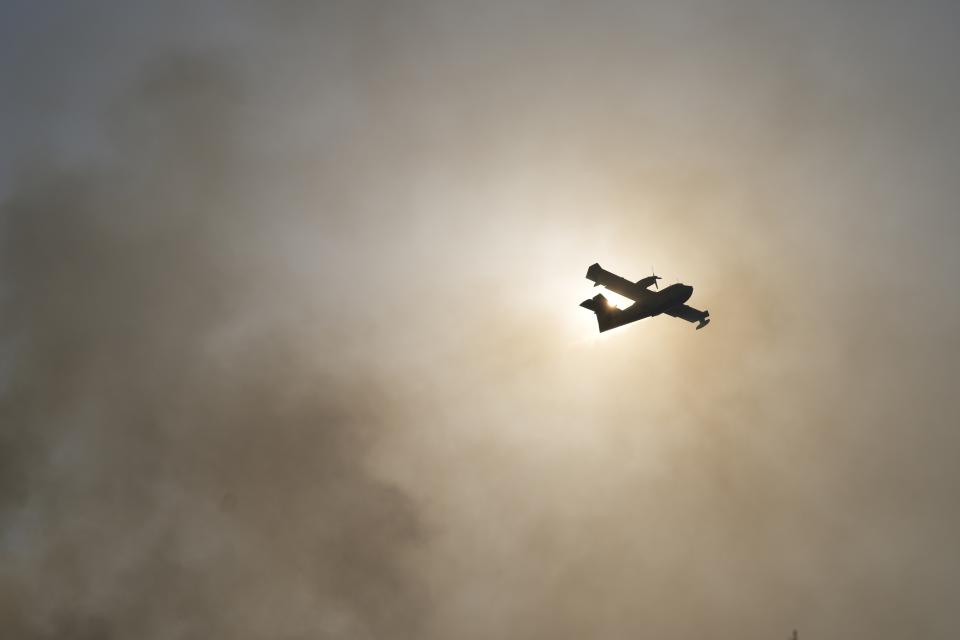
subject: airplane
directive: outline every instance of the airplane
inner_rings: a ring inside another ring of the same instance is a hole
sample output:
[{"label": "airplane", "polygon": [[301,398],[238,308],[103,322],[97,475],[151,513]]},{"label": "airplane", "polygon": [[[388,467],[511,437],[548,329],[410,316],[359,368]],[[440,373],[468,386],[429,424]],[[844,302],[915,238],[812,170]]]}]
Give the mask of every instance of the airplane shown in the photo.
[{"label": "airplane", "polygon": [[[684,304],[692,295],[694,287],[678,283],[671,285],[660,291],[657,282],[661,277],[654,274],[641,279],[634,283],[603,268],[597,262],[588,268],[586,278],[594,282],[594,286],[601,285],[613,292],[634,300],[633,304],[623,309],[616,308],[601,294],[583,302],[579,305],[596,313],[600,333],[645,318],[659,315],[663,313],[692,323],[697,322],[696,330],[703,328],[710,322],[709,311],[701,311]],[[658,291],[649,291],[650,285],[656,285]]]}]

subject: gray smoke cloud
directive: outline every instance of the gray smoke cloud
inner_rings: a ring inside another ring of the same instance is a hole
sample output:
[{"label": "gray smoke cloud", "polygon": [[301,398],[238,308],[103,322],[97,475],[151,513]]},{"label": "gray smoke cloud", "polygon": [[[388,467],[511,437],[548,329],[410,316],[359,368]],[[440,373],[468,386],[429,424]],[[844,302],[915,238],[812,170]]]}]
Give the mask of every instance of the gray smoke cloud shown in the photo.
[{"label": "gray smoke cloud", "polygon": [[[261,266],[250,251],[277,219],[261,214],[243,184],[249,153],[241,148],[243,86],[229,66],[205,56],[174,56],[149,64],[117,109],[111,160],[96,168],[57,170],[45,164],[31,168],[4,201],[2,267],[4,291],[2,336],[5,352],[2,404],[3,445],[3,626],[12,637],[62,638],[177,637],[416,637],[422,600],[417,583],[402,568],[402,553],[420,540],[421,526],[408,498],[365,468],[365,456],[388,406],[375,374],[349,362],[343,347],[327,340],[310,358],[297,337],[304,319],[283,317],[293,306],[260,312],[257,305],[283,304],[264,294],[277,270]],[[313,318],[312,330],[332,330],[325,318]]]},{"label": "gray smoke cloud", "polygon": [[[10,3],[3,25],[4,128],[9,141],[0,158],[0,626],[22,638],[721,638],[850,638],[952,637],[960,523],[954,503],[958,295],[957,138],[956,11],[942,4],[772,3],[743,1],[719,3],[254,3],[92,3],[81,9]],[[594,260],[630,278],[657,272],[695,285],[693,304],[710,309],[714,322],[704,332],[660,317],[597,338],[594,319],[576,303],[594,293],[582,273]]]}]

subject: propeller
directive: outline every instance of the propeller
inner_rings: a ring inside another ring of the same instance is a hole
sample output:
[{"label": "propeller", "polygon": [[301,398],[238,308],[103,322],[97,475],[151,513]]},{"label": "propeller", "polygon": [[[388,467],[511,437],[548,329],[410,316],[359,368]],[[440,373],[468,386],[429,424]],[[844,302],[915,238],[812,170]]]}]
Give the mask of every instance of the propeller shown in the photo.
[{"label": "propeller", "polygon": [[654,279],[654,284],[657,290],[659,290],[659,286],[657,280],[661,279],[660,276],[655,275],[655,270],[652,264],[651,269],[652,276]]}]

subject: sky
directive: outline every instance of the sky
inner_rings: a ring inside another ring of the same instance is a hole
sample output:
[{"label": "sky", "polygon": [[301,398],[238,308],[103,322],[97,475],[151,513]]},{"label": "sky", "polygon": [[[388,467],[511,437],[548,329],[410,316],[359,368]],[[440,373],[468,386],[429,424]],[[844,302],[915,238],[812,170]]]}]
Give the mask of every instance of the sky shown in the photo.
[{"label": "sky", "polygon": [[[854,638],[954,638],[960,579],[958,356],[960,201],[960,10],[951,2],[596,1],[307,1],[9,2],[0,9],[0,627],[10,638],[39,639],[677,639]],[[661,316],[598,335],[595,317],[577,304],[596,293],[583,274],[593,262],[631,279],[657,274],[695,286],[690,305],[712,312],[707,329]]]}]

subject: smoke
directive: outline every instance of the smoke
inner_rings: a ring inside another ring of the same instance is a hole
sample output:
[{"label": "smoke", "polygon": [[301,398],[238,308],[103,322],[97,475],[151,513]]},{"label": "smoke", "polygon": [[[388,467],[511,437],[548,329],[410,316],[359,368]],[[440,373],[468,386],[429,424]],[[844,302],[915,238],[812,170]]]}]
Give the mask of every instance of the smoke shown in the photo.
[{"label": "smoke", "polygon": [[[595,638],[784,637],[796,626],[804,637],[950,637],[960,524],[952,505],[956,362],[956,136],[950,128],[960,90],[946,63],[955,48],[956,15],[932,4],[913,12],[847,3],[798,7],[741,3],[484,3],[187,3],[153,7],[102,2],[83,10],[14,8],[0,68],[22,88],[2,105],[11,143],[4,149],[0,244],[0,624],[12,638]],[[705,331],[659,317],[596,338],[595,320],[576,304],[593,293],[582,273],[594,261],[629,278],[656,272],[696,286],[691,304],[712,311]]]},{"label": "smoke", "polygon": [[[415,579],[402,568],[404,554],[421,540],[421,524],[407,497],[368,470],[365,456],[387,417],[388,403],[375,373],[351,362],[343,347],[327,342],[319,359],[302,344],[303,327],[294,303],[265,310],[259,307],[281,302],[266,294],[278,271],[250,254],[276,219],[254,209],[244,184],[250,154],[239,147],[243,85],[228,66],[205,56],[172,56],[150,64],[115,110],[113,160],[98,167],[59,170],[50,164],[32,167],[4,202],[2,341],[5,351],[0,418],[2,422],[3,625],[11,637],[61,638],[180,637],[417,637],[423,595]],[[327,318],[313,318],[312,331],[330,330]]]}]

